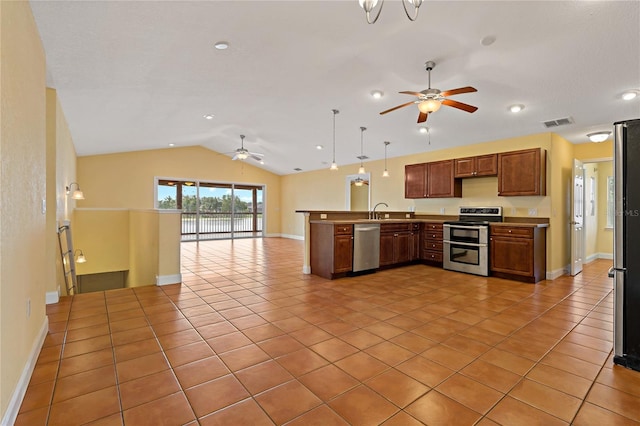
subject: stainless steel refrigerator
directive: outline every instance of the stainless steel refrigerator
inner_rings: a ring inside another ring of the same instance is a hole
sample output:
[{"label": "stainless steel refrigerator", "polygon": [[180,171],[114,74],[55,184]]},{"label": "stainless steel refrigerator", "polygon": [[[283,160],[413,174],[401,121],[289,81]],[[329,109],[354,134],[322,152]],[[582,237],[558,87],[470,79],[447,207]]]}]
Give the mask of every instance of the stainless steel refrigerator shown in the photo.
[{"label": "stainless steel refrigerator", "polygon": [[614,172],[615,204],[614,239],[614,258],[613,267],[609,275],[614,278],[614,363],[640,371],[640,119],[636,119],[614,123]]}]

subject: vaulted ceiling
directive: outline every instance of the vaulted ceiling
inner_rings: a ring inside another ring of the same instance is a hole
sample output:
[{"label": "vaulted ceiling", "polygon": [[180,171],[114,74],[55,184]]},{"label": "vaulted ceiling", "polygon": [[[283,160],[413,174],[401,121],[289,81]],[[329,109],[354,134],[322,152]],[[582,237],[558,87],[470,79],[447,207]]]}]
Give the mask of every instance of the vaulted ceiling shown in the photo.
[{"label": "vaulted ceiling", "polygon": [[[364,154],[371,159],[383,159],[386,140],[390,157],[549,131],[554,131],[573,143],[587,143],[586,133],[611,129],[614,121],[640,117],[640,96],[625,102],[620,96],[627,90],[640,90],[640,1],[425,1],[415,22],[407,20],[400,2],[387,0],[378,22],[369,26],[357,1],[30,1],[47,57],[49,86],[57,90],[79,156],[118,152],[200,145],[223,154],[240,147],[240,134],[246,135],[245,148],[264,155],[264,164],[252,163],[280,175],[329,167],[332,160],[333,108],[341,111],[336,117],[336,160],[339,165],[356,164],[360,153],[360,127],[365,125]],[[445,106],[428,117],[430,144],[426,135],[418,132],[417,107],[411,106],[380,116],[379,112],[413,99],[398,91],[419,91],[429,87],[424,62],[435,60],[431,86],[443,90],[471,85],[479,92],[457,95],[453,99],[479,107],[473,114]],[[574,123],[548,130],[541,122],[570,116]],[[523,104],[525,109],[516,115],[507,109],[512,104]],[[216,50],[213,45],[221,40],[230,44],[227,50]],[[380,100],[370,96],[375,89],[385,93]]]}]

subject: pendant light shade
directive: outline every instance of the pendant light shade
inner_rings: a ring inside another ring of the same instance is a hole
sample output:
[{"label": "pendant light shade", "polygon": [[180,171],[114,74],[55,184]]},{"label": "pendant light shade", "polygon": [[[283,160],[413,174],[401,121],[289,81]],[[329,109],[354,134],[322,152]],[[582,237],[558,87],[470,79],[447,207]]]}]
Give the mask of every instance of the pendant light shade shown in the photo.
[{"label": "pendant light shade", "polygon": [[363,149],[363,135],[365,130],[366,132],[367,128],[365,127],[360,127],[361,133],[361,149],[360,156],[358,157],[360,160],[360,166],[358,170],[358,174],[365,174],[365,169],[363,164],[363,160],[367,157],[364,156]]},{"label": "pendant light shade", "polygon": [[340,111],[336,109],[332,109],[333,117],[333,153],[332,162],[330,168],[330,170],[338,170],[338,166],[335,159],[335,155],[336,139],[335,134],[336,130],[335,127],[336,121],[336,116],[339,112]]},{"label": "pendant light shade", "polygon": [[385,145],[384,152],[384,170],[382,176],[385,177],[389,177],[389,173],[387,167],[387,148],[390,143],[389,141],[384,141],[384,147]]}]

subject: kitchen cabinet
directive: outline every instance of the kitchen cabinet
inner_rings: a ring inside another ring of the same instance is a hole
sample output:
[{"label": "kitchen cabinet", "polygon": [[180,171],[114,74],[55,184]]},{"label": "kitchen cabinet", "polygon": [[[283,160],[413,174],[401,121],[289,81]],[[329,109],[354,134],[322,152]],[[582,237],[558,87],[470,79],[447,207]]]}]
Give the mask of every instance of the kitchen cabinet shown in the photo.
[{"label": "kitchen cabinet", "polygon": [[423,234],[422,259],[427,262],[430,263],[442,264],[443,258],[443,223],[436,223],[428,222],[423,224],[423,229],[422,236]]},{"label": "kitchen cabinet", "polygon": [[415,241],[413,228],[415,224],[411,223],[391,223],[387,224],[383,223],[380,229],[380,266],[387,266],[410,262],[412,253],[415,249]]},{"label": "kitchen cabinet", "polygon": [[353,224],[312,223],[310,233],[310,250],[311,272],[324,278],[331,279],[340,275],[344,275],[352,270],[353,258]]},{"label": "kitchen cabinet", "polygon": [[422,198],[426,198],[427,193],[426,190],[426,163],[419,164],[405,165],[405,198],[411,199]]},{"label": "kitchen cabinet", "polygon": [[410,224],[410,229],[408,245],[409,243],[409,262],[421,259],[420,258],[420,246],[421,240],[420,242],[421,237],[420,224],[418,223]]},{"label": "kitchen cabinet", "polygon": [[405,198],[449,198],[462,196],[462,185],[461,181],[454,178],[454,160],[444,160],[442,161],[409,165],[405,165]]},{"label": "kitchen cabinet", "polygon": [[535,283],[546,278],[546,228],[537,226],[513,225],[491,225],[490,230],[490,267],[491,275],[521,281]]},{"label": "kitchen cabinet", "polygon": [[508,152],[498,153],[498,196],[531,196],[546,195],[546,150],[539,148]]},{"label": "kitchen cabinet", "polygon": [[498,158],[497,154],[490,154],[478,156],[454,159],[454,178],[461,178],[476,177],[487,176],[496,176],[498,172]]}]

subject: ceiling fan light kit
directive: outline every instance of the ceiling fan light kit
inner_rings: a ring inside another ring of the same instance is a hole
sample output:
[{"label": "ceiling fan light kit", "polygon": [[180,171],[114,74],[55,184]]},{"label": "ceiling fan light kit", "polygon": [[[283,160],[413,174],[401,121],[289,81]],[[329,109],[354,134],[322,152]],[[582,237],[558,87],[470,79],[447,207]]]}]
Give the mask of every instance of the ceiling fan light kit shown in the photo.
[{"label": "ceiling fan light kit", "polygon": [[253,159],[263,165],[263,154],[251,152],[244,148],[244,143],[245,135],[240,135],[241,141],[241,147],[232,152],[233,156],[232,155],[232,160],[245,160],[249,158]]},{"label": "ceiling fan light kit", "polygon": [[[374,24],[379,18],[385,0],[358,0],[360,7],[364,9],[367,22],[370,24]],[[419,8],[422,4],[424,0],[402,0],[403,7],[407,18],[411,21],[415,21],[418,16]],[[379,6],[373,18],[372,17],[374,10],[379,3]],[[411,6],[412,12],[407,7],[407,2]]]},{"label": "ceiling fan light kit", "polygon": [[391,108],[379,113],[382,115],[413,104],[416,104],[419,110],[419,115],[417,121],[419,123],[425,122],[428,118],[428,114],[438,111],[443,104],[452,107],[471,113],[475,112],[478,108],[474,106],[448,99],[449,96],[466,93],[476,92],[477,90],[470,86],[462,87],[442,92],[439,89],[431,88],[431,72],[436,64],[432,61],[425,62],[425,68],[428,73],[428,88],[420,92],[410,91],[401,91],[400,94],[405,94],[417,97],[417,99]]}]

